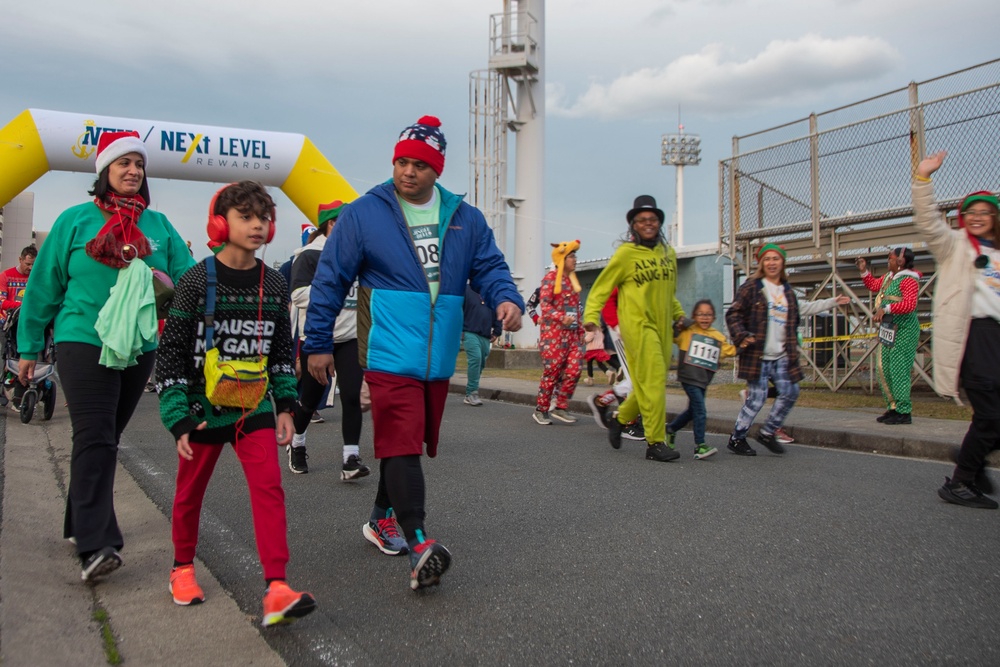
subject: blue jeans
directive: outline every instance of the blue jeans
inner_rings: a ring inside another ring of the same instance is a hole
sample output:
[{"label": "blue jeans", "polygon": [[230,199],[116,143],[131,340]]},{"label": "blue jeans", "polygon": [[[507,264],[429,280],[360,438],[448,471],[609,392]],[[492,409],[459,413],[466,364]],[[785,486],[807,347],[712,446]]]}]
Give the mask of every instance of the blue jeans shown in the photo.
[{"label": "blue jeans", "polygon": [[463,346],[466,352],[467,360],[467,375],[466,396],[478,390],[481,373],[491,349],[491,343],[489,339],[466,330],[463,334]]},{"label": "blue jeans", "polygon": [[799,395],[799,385],[789,379],[787,356],[775,360],[763,361],[760,374],[757,381],[747,383],[747,398],[737,418],[732,436],[734,439],[745,438],[754,420],[766,401],[768,386],[768,379],[771,378],[778,392],[778,396],[764,424],[760,430],[762,434],[772,435],[781,426],[794,405]]},{"label": "blue jeans", "polygon": [[689,399],[689,403],[687,409],[676,417],[668,426],[668,430],[675,433],[693,421],[694,440],[696,445],[705,443],[706,413],[706,407],[705,403],[706,389],[693,385],[681,383]]}]

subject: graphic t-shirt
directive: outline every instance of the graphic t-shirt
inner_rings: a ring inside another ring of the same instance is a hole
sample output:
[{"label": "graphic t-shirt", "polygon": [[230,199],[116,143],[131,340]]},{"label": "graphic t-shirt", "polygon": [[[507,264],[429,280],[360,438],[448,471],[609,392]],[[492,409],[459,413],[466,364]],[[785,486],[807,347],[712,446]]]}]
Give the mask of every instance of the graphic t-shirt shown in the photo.
[{"label": "graphic t-shirt", "polygon": [[399,202],[408,226],[409,232],[428,281],[432,304],[436,299],[440,284],[440,249],[439,226],[440,199],[436,187],[432,191],[432,198],[425,204],[416,205],[399,198]]},{"label": "graphic t-shirt", "polygon": [[788,304],[783,284],[775,285],[764,279],[765,292],[768,303],[768,322],[763,359],[768,360],[778,359],[785,356],[785,331],[788,314]]},{"label": "graphic t-shirt", "polygon": [[987,317],[1000,320],[1000,250],[983,245],[980,252],[988,258],[988,263],[979,273],[975,282],[975,290],[973,294],[971,315],[975,318],[983,318]]}]

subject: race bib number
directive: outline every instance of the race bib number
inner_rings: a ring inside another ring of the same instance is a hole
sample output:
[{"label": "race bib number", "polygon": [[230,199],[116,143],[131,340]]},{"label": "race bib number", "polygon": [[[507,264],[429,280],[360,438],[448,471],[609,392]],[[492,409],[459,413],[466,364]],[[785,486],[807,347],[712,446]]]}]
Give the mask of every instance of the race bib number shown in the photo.
[{"label": "race bib number", "polygon": [[713,338],[699,334],[693,334],[690,343],[685,359],[685,363],[712,371],[717,371],[719,366],[719,361],[721,354],[721,347],[718,341]]},{"label": "race bib number", "polygon": [[359,285],[356,281],[351,287],[344,302],[343,309],[352,310],[357,310],[357,297]]},{"label": "race bib number", "polygon": [[414,243],[417,255],[429,282],[438,282],[440,275],[440,250],[438,234],[438,229],[436,225],[422,225],[409,228]]},{"label": "race bib number", "polygon": [[882,322],[879,329],[879,338],[880,342],[884,347],[891,348],[894,346],[894,342],[896,330],[895,325],[891,323],[887,324]]}]

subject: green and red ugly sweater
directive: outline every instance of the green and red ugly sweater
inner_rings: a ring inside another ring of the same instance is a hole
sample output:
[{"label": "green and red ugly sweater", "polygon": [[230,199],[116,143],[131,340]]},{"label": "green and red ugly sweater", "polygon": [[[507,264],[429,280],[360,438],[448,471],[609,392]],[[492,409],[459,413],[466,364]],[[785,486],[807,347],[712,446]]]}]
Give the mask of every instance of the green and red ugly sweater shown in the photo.
[{"label": "green and red ugly sweater", "polygon": [[[258,313],[261,266],[259,259],[255,268],[239,270],[228,267],[215,259],[217,273],[214,344],[220,351],[220,360],[257,360],[260,354],[266,355],[269,380],[268,394],[258,405],[239,408],[213,406],[205,396],[204,362],[206,347],[204,318],[207,286],[207,272],[204,259],[186,272],[178,283],[157,353],[156,375],[162,421],[176,439],[187,433],[191,442],[222,444],[234,441],[238,424],[240,432],[247,433],[266,428],[275,428],[275,412],[293,411],[297,396],[286,282],[278,271],[264,266],[263,295],[260,319]],[[205,430],[194,430],[203,421],[208,422]]]}]

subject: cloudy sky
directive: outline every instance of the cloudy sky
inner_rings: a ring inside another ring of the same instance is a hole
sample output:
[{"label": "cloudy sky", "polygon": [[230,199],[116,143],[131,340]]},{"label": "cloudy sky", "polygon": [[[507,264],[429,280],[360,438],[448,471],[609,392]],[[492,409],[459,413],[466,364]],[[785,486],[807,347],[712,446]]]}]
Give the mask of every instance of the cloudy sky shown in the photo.
[{"label": "cloudy sky", "polygon": [[[679,108],[687,131],[701,135],[703,164],[685,171],[686,243],[714,242],[718,225],[718,161],[729,155],[733,138],[998,57],[1000,6],[995,0],[633,0],[547,0],[546,5],[546,241],[582,238],[582,259],[607,256],[636,194],[653,194],[670,216],[674,207],[674,171],[660,165],[660,136],[677,129]],[[114,1],[35,0],[6,4],[0,24],[0,126],[28,108],[298,133],[308,136],[360,193],[391,176],[391,150],[399,131],[425,113],[440,116],[449,145],[442,185],[456,192],[469,191],[469,72],[487,67],[489,15],[502,11],[502,0],[379,0],[371,2],[222,0],[143,3]],[[152,182],[153,206],[167,214],[185,237],[202,243],[206,205],[218,185],[157,180]],[[51,172],[33,184],[36,229],[47,229],[61,210],[85,199],[92,176]],[[285,258],[298,243],[299,224],[306,219],[276,191],[282,227],[267,259]]]}]

